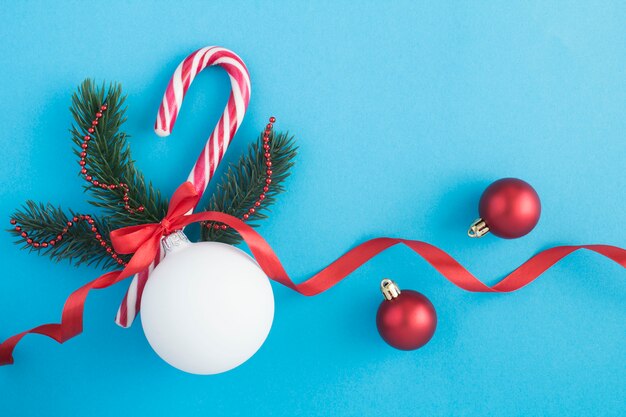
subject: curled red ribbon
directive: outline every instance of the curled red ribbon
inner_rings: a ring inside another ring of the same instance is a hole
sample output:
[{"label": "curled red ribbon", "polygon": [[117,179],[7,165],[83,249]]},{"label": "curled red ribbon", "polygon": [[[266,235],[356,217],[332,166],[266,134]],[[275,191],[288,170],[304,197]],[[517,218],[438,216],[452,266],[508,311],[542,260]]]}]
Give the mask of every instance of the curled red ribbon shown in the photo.
[{"label": "curled red ribbon", "polygon": [[111,239],[117,253],[134,254],[125,269],[107,273],[76,290],[67,299],[63,309],[61,323],[42,325],[10,337],[0,345],[0,366],[14,363],[12,353],[17,344],[26,334],[35,333],[47,336],[61,343],[81,333],[83,328],[84,304],[89,291],[106,288],[148,267],[156,255],[163,236],[196,222],[207,221],[223,223],[237,231],[246,243],[260,266],[268,277],[306,296],[316,295],[332,287],[369,260],[381,252],[398,244],[405,244],[428,262],[448,280],[462,289],[473,292],[510,292],[520,289],[531,282],[564,257],[580,249],[587,249],[602,255],[626,268],[626,250],[611,245],[587,245],[554,247],[538,253],[492,287],[485,285],[448,254],[435,246],[420,241],[392,238],[376,238],[358,245],[311,278],[299,284],[294,283],[289,277],[270,245],[251,227],[235,217],[220,212],[204,212],[186,215],[197,203],[200,197],[191,183],[186,182],[178,188],[171,199],[167,215],[160,223],[146,224],[122,228],[111,232]]}]

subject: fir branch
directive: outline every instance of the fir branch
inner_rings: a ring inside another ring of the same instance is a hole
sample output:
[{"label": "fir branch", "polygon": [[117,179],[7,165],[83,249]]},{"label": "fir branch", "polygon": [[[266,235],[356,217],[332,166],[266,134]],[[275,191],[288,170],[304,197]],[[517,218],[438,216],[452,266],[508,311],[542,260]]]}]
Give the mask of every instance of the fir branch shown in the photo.
[{"label": "fir branch", "polygon": [[[242,155],[237,164],[231,164],[218,185],[215,193],[210,200],[206,210],[223,212],[238,217],[243,216],[254,203],[264,188],[267,168],[265,162],[263,147],[263,135],[261,134],[256,142],[250,145],[246,154]],[[294,143],[294,138],[287,133],[272,134],[270,152],[272,156],[272,182],[263,202],[249,218],[250,225],[254,227],[258,226],[255,220],[265,219],[270,205],[274,203],[277,195],[285,191],[283,184],[285,180],[289,175],[289,171],[294,164],[294,159],[297,153],[297,148]],[[240,235],[231,228],[225,230],[202,227],[201,240],[217,241],[229,244],[235,244],[241,241]]]},{"label": "fir branch", "polygon": [[118,227],[161,221],[167,210],[167,203],[161,196],[159,191],[155,190],[151,183],[146,184],[143,176],[135,167],[127,141],[128,135],[119,131],[126,118],[125,98],[122,94],[121,86],[115,83],[98,87],[90,80],[85,80],[73,96],[71,110],[75,123],[70,130],[75,144],[74,152],[78,157],[82,151],[81,145],[84,137],[92,126],[91,122],[102,105],[106,104],[107,108],[95,129],[92,139],[89,143],[86,168],[92,177],[105,184],[117,184],[124,183],[128,185],[128,204],[132,207],[145,207],[142,212],[130,212],[124,209],[124,190],[119,187],[113,190],[95,187],[90,183],[84,187],[94,198],[90,203],[105,210],[106,215],[110,216],[110,222]]},{"label": "fir branch", "polygon": [[[27,243],[25,238],[21,237],[21,232],[14,229],[7,230],[18,238],[15,244],[23,244],[22,249],[28,249],[41,255],[43,254],[58,262],[66,259],[76,265],[85,264],[96,266],[100,265],[106,269],[118,266],[117,262],[102,247],[91,230],[91,226],[86,222],[77,222],[70,227],[62,240],[56,242],[54,246],[35,248]],[[49,204],[36,203],[29,200],[19,209],[12,216],[33,241],[49,241],[55,239],[67,225],[67,222],[81,215],[71,210],[67,211]],[[111,230],[110,222],[105,218],[97,218],[92,216],[97,224],[98,230],[109,245],[108,237]],[[119,255],[124,261],[128,261],[129,257],[125,255]]]}]

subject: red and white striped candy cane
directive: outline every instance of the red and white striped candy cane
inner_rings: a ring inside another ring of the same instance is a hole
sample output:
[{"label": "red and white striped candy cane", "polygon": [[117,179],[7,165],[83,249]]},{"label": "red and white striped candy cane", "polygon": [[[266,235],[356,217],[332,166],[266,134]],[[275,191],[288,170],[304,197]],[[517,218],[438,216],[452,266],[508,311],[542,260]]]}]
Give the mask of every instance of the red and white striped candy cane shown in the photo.
[{"label": "red and white striped candy cane", "polygon": [[[251,85],[248,71],[243,61],[233,52],[224,48],[213,46],[200,49],[190,55],[181,62],[174,73],[168,85],[158,112],[155,128],[155,132],[160,136],[168,136],[171,132],[175,123],[186,93],[197,74],[209,66],[218,65],[227,71],[231,81],[231,93],[224,111],[189,175],[188,180],[194,184],[198,193],[203,194],[229,144],[243,120],[250,99]],[[163,251],[162,250],[148,270],[143,271],[135,276],[118,310],[116,317],[116,323],[123,327],[129,327],[139,311],[142,293],[151,271],[162,259]]]}]

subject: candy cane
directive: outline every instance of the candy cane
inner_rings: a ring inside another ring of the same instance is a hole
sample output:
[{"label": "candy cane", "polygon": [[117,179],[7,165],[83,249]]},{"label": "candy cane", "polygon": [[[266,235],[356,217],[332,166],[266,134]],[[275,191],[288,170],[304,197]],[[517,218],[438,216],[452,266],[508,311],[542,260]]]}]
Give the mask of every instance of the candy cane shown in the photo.
[{"label": "candy cane", "polygon": [[[250,99],[251,85],[248,71],[243,61],[234,52],[220,47],[213,46],[203,48],[191,54],[180,63],[170,80],[159,109],[155,126],[155,132],[160,136],[168,136],[172,131],[186,93],[197,74],[207,67],[217,65],[226,70],[231,80],[231,93],[224,111],[197,160],[188,178],[199,194],[203,194],[223,156],[229,144],[243,120]],[[134,276],[133,280],[118,310],[116,317],[116,323],[123,327],[129,327],[139,311],[142,293],[151,271],[163,257],[163,250],[148,269]]]}]

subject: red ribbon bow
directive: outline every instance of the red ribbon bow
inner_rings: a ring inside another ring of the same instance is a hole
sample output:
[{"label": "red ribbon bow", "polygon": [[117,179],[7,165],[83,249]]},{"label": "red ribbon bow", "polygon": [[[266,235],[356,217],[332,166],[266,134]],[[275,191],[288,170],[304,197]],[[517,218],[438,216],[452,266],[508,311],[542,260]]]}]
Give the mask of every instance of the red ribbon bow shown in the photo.
[{"label": "red ribbon bow", "polygon": [[148,267],[157,254],[162,237],[181,229],[194,221],[190,216],[186,216],[197,204],[201,197],[191,182],[185,182],[175,192],[169,204],[168,212],[163,220],[159,223],[152,223],[126,227],[112,231],[110,236],[115,252],[122,254],[134,254],[127,266],[122,273],[130,269],[134,274]]},{"label": "red ribbon bow", "polygon": [[626,268],[626,250],[611,245],[587,245],[554,247],[538,253],[492,287],[486,285],[475,277],[453,258],[442,250],[425,242],[395,238],[376,238],[358,245],[311,278],[297,285],[289,277],[270,245],[251,227],[235,217],[220,212],[206,212],[187,214],[196,206],[200,196],[191,183],[186,182],[176,190],[170,202],[167,215],[161,222],[127,227],[112,231],[110,236],[115,250],[119,253],[134,255],[123,270],[106,273],[75,291],[67,299],[62,312],[61,324],[45,324],[8,338],[0,346],[0,365],[13,364],[12,353],[16,345],[26,334],[35,333],[47,336],[61,343],[81,333],[83,328],[84,303],[90,290],[106,288],[147,268],[156,256],[163,237],[192,223],[203,221],[219,222],[232,228],[242,236],[258,263],[268,277],[304,295],[310,296],[318,294],[332,287],[369,260],[381,252],[398,244],[404,244],[427,261],[448,280],[462,289],[473,292],[509,292],[517,290],[530,283],[564,257],[580,249],[591,250],[606,257]]}]

